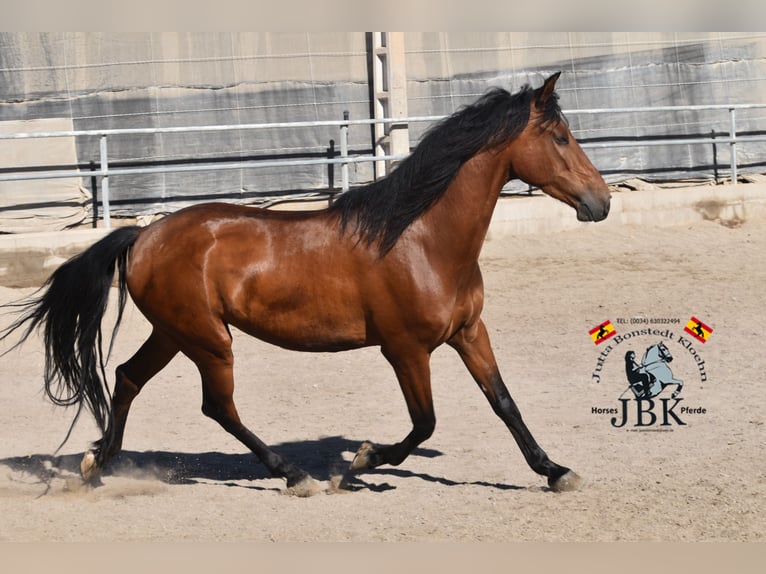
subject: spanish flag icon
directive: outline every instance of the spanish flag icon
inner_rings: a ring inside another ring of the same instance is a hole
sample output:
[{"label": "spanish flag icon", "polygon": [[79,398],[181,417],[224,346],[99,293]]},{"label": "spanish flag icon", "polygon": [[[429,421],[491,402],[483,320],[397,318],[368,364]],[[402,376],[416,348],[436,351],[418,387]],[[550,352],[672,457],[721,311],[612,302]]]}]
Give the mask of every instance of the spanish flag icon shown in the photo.
[{"label": "spanish flag icon", "polygon": [[611,337],[616,334],[616,331],[610,320],[607,320],[589,331],[590,336],[593,340],[594,344],[598,345]]},{"label": "spanish flag icon", "polygon": [[712,328],[695,317],[693,315],[684,328],[684,331],[692,336],[702,343],[706,343],[713,331]]}]

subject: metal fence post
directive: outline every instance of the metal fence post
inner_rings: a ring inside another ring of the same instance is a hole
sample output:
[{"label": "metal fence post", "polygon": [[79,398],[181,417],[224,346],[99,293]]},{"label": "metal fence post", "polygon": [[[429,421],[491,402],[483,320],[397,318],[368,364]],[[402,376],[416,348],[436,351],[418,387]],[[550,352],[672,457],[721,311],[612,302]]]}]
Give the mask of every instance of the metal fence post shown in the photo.
[{"label": "metal fence post", "polygon": [[729,108],[730,118],[730,137],[731,141],[730,146],[731,176],[731,181],[732,185],[737,185],[738,176],[737,169],[737,158],[736,135],[736,112],[735,108]]},{"label": "metal fence post", "polygon": [[103,215],[104,227],[108,229],[111,227],[110,218],[109,195],[108,159],[107,148],[107,135],[101,135],[100,140],[100,164],[102,188],[102,195]]},{"label": "metal fence post", "polygon": [[[349,128],[348,123],[340,126],[340,155],[343,159],[348,157],[348,134]],[[349,190],[349,167],[347,162],[343,162],[341,165],[341,190],[344,192]],[[343,111],[343,117],[344,121],[349,121],[349,111]]]}]

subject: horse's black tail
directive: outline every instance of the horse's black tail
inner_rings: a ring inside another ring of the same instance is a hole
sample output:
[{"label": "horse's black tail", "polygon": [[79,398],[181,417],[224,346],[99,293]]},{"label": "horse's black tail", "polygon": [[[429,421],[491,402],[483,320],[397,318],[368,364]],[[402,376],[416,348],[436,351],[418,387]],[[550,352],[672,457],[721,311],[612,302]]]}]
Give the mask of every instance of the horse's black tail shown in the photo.
[{"label": "horse's black tail", "polygon": [[42,293],[24,301],[9,306],[16,307],[21,316],[0,334],[2,340],[20,328],[24,329],[17,346],[24,342],[35,329],[43,328],[46,353],[44,378],[46,394],[54,404],[64,406],[77,406],[77,411],[62,445],[68,440],[84,406],[91,412],[102,434],[102,440],[109,443],[111,431],[112,401],[104,370],[105,360],[112,348],[111,342],[107,354],[103,354],[101,323],[105,313],[116,266],[118,270],[118,313],[111,340],[113,344],[127,298],[126,267],[129,250],[138,237],[139,227],[133,226],[117,229],[81,253],[61,265],[50,277],[41,289]]}]

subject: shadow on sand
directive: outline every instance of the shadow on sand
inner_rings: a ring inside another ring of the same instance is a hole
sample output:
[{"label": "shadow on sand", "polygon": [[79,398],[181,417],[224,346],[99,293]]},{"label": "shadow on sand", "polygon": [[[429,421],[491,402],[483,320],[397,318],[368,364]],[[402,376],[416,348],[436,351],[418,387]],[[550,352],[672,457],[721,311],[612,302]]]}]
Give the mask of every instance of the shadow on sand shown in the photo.
[{"label": "shadow on sand", "polygon": [[[167,484],[176,485],[208,483],[262,490],[279,490],[256,483],[272,477],[251,453],[233,454],[217,452],[192,453],[159,451],[136,451],[122,450],[103,471],[102,477],[118,476],[159,480]],[[344,490],[367,490],[377,492],[394,489],[392,485],[376,480],[387,477],[413,478],[448,486],[471,484],[506,490],[521,487],[480,481],[467,483],[398,468],[386,467],[365,471],[361,474],[348,475],[349,460],[362,442],[332,435],[316,440],[285,443],[274,446],[274,450],[289,460],[294,461],[316,479],[322,481],[331,481],[344,475]],[[15,472],[27,474],[48,485],[56,478],[71,479],[78,475],[82,453],[61,455],[37,454],[0,459],[0,463]],[[418,448],[410,455],[431,458],[441,456],[442,452],[432,449]],[[350,453],[345,459],[343,453]]]}]

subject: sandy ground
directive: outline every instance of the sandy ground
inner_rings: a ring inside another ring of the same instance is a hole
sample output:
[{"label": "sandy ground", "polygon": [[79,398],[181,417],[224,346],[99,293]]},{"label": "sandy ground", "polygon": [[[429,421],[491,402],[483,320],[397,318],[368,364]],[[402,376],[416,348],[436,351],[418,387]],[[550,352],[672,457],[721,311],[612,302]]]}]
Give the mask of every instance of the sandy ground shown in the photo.
[{"label": "sandy ground", "polygon": [[[95,489],[82,489],[75,473],[82,453],[96,432],[91,422],[84,418],[58,455],[54,455],[73,413],[50,405],[42,396],[42,347],[38,339],[0,359],[0,541],[619,541],[763,541],[766,530],[766,478],[764,458],[764,409],[766,405],[763,287],[766,282],[766,227],[762,221],[749,221],[733,229],[710,221],[683,227],[591,226],[564,232],[489,240],[482,256],[487,296],[484,316],[502,372],[530,428],[551,458],[578,471],[589,482],[580,492],[554,494],[527,466],[505,426],[495,417],[454,352],[446,346],[433,353],[433,384],[438,421],[435,435],[400,466],[360,474],[353,490],[301,499],[285,495],[283,481],[272,478],[241,445],[200,412],[200,389],[194,365],[181,356],[150,382],[132,408],[123,453]],[[339,354],[298,354],[274,348],[238,333],[235,340],[238,385],[235,398],[244,421],[263,439],[326,483],[343,471],[362,441],[395,442],[409,432],[409,420],[392,371],[375,348]],[[631,421],[619,429],[592,409],[615,409],[626,386],[623,357],[630,348],[639,355],[659,337],[668,341],[674,375],[684,380],[683,401],[671,410],[685,425],[662,413],[661,405],[672,406],[668,389],[656,399],[654,423],[647,412],[637,428],[635,401],[629,401]],[[622,335],[636,329],[662,327],[673,335],[636,335],[617,344],[603,360],[600,384],[591,377],[609,342],[595,346],[587,331],[609,318]],[[131,305],[117,341],[112,367],[128,357],[148,335],[148,324]],[[693,314],[714,329],[708,343],[692,343],[705,368],[705,382],[692,352],[682,345],[683,326]],[[10,302],[33,290],[0,288],[0,303]],[[629,322],[637,318],[675,321],[656,325]],[[679,413],[681,406],[706,409],[704,414]]]}]

